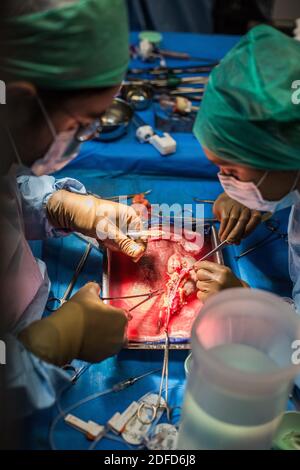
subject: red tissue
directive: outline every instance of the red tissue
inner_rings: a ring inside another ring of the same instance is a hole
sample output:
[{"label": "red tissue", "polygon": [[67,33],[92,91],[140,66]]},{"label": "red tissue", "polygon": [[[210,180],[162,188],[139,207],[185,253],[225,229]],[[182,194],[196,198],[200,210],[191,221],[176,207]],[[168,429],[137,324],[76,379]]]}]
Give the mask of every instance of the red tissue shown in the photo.
[{"label": "red tissue", "polygon": [[[128,340],[134,342],[146,342],[159,341],[165,338],[164,332],[167,325],[169,337],[184,341],[189,340],[193,321],[200,311],[203,303],[197,299],[195,284],[190,278],[189,268],[213,248],[209,237],[204,238],[198,234],[192,241],[190,232],[185,232],[184,238],[168,233],[170,239],[153,238],[149,240],[146,252],[139,262],[135,263],[123,254],[114,252],[110,252],[109,297],[115,297],[144,294],[159,289],[165,290],[161,295],[152,298],[136,309],[132,311],[127,333]],[[127,310],[139,303],[143,299],[139,298],[109,301],[111,305]],[[168,300],[170,304],[170,313],[168,321]]]}]

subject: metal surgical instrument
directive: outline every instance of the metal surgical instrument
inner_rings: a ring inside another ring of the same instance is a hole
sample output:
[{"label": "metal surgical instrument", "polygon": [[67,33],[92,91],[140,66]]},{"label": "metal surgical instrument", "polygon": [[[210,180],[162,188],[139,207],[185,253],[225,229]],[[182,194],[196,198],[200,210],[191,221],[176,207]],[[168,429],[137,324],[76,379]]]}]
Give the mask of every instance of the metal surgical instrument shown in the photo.
[{"label": "metal surgical instrument", "polygon": [[215,200],[206,199],[202,199],[195,197],[193,198],[194,202],[202,203],[213,204],[215,203]]},{"label": "metal surgical instrument", "polygon": [[[160,409],[166,408],[167,414],[168,419],[170,419],[170,410],[168,404],[168,387],[169,365],[169,337],[168,332],[166,326],[165,334],[164,357],[163,361],[163,365],[158,396],[157,402],[154,406],[144,402],[140,403],[137,414],[137,416],[140,422],[145,425],[152,424],[155,420]],[[151,416],[146,420],[142,415],[142,410],[150,410]],[[164,383],[165,383],[165,404],[161,404],[162,395]]]},{"label": "metal surgical instrument", "polygon": [[130,299],[144,297],[149,297],[144,301],[150,300],[148,298],[152,298],[154,296],[158,295],[164,291],[162,289],[158,289],[149,293],[133,295],[126,296],[108,297],[102,298],[102,300],[115,300]]},{"label": "metal surgical instrument", "polygon": [[[228,243],[227,239],[225,240],[219,244],[212,250],[197,261],[197,263],[201,262],[205,260],[218,251],[227,243]],[[190,269],[192,270],[195,268],[193,267]]]},{"label": "metal surgical instrument", "polygon": [[141,375],[133,377],[131,377],[112,386],[112,391],[117,392],[127,388],[128,387],[133,385],[138,381],[143,378],[148,376],[161,370],[159,367],[158,369],[152,370],[145,373]]},{"label": "metal surgical instrument", "polygon": [[[51,312],[55,311],[60,307],[68,300],[72,293],[75,285],[80,274],[87,260],[93,246],[89,243],[86,248],[84,253],[81,258],[77,266],[74,274],[62,298],[57,297],[53,297],[49,298],[46,305],[46,309]],[[53,304],[57,303],[58,304],[57,308],[53,308]]]},{"label": "metal surgical instrument", "polygon": [[244,257],[253,252],[257,249],[268,244],[280,239],[287,241],[288,234],[286,233],[282,233],[278,231],[279,226],[279,222],[275,220],[269,220],[271,221],[267,221],[266,226],[269,231],[270,229],[270,233],[262,239],[253,245],[243,252],[236,256],[235,257],[235,258],[238,262],[242,257]]},{"label": "metal surgical instrument", "polygon": [[[162,295],[161,294],[165,291],[162,289],[158,289],[156,290],[151,292],[142,296],[147,297],[134,306],[129,309],[128,312],[130,312],[134,310],[149,300],[156,296]],[[130,296],[126,298],[129,298],[140,297],[143,295],[139,295],[135,296]],[[116,297],[115,299],[117,299]]]},{"label": "metal surgical instrument", "polygon": [[106,200],[111,201],[117,201],[124,199],[133,199],[135,196],[140,195],[145,196],[151,193],[152,191],[152,189],[139,193],[134,193],[126,195],[121,195],[108,197],[102,196],[92,192],[88,191],[87,193],[88,195],[96,197],[98,199]]}]

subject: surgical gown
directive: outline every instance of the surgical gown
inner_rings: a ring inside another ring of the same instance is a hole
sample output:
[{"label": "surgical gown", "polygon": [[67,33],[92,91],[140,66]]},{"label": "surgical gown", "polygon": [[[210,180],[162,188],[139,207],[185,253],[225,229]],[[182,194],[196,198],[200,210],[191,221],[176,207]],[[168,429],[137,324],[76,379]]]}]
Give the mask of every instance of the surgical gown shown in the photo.
[{"label": "surgical gown", "polygon": [[[20,418],[34,411],[49,407],[54,404],[58,391],[70,382],[70,376],[60,368],[45,362],[26,350],[17,338],[18,333],[32,322],[41,318],[43,314],[49,293],[50,285],[45,264],[40,260],[36,260],[40,277],[38,288],[32,293],[33,297],[22,313],[6,319],[9,330],[6,340],[7,346],[7,385],[13,396],[17,407],[16,418]],[[60,189],[66,189],[73,192],[86,193],[84,186],[76,180],[69,178],[57,180],[51,176],[45,176],[37,177],[27,173],[25,169],[18,169],[15,173],[6,177],[6,182],[1,185],[9,188],[8,207],[4,210],[5,226],[8,230],[7,237],[13,237],[13,245],[16,249],[18,255],[9,259],[19,260],[23,255],[22,251],[30,249],[26,240],[45,239],[51,237],[65,236],[65,232],[53,228],[48,221],[46,213],[46,204],[49,197],[56,191]],[[30,274],[28,265],[17,264],[22,272],[16,272],[16,263],[11,261],[6,268],[6,278],[17,279],[27,279]],[[6,312],[13,312],[12,306],[19,297],[21,302],[24,296],[18,295],[18,289],[6,289],[5,296],[7,304]],[[19,204],[19,212],[13,209]],[[9,216],[15,220],[8,220]],[[21,245],[20,240],[24,240]]]}]

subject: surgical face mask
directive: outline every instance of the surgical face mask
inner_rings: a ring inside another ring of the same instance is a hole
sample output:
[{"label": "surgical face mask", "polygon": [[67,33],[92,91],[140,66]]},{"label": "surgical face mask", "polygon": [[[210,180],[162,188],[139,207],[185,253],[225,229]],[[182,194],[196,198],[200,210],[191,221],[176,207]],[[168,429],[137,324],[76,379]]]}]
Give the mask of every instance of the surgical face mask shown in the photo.
[{"label": "surgical face mask", "polygon": [[[65,166],[77,156],[79,151],[80,143],[75,137],[79,127],[68,131],[57,133],[53,124],[41,100],[37,97],[39,103],[44,116],[46,120],[53,138],[53,142],[43,158],[39,159],[32,165],[31,170],[38,176],[53,173],[61,169]],[[18,164],[23,165],[21,157],[9,128],[6,125],[5,130],[15,153]]]},{"label": "surgical face mask", "polygon": [[225,192],[233,199],[243,204],[250,209],[254,209],[262,211],[273,212],[289,207],[300,201],[300,194],[296,189],[300,176],[300,170],[296,177],[291,189],[288,194],[278,201],[269,201],[264,199],[259,189],[259,187],[265,179],[268,174],[266,171],[256,186],[253,182],[242,182],[231,176],[222,175],[220,172],[218,175],[219,179]]},{"label": "surgical face mask", "polygon": [[53,124],[48,114],[42,101],[37,97],[40,107],[49,127],[51,133],[53,137],[53,142],[46,154],[32,165],[31,169],[35,175],[39,176],[53,173],[60,170],[76,157],[78,154],[79,148],[79,144],[74,138],[78,128],[63,132],[57,133]]}]

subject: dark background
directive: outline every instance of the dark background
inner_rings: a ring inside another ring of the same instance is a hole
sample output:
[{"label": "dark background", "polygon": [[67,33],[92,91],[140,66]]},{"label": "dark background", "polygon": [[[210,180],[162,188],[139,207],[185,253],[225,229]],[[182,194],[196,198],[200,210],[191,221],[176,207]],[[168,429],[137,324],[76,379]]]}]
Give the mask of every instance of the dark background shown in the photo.
[{"label": "dark background", "polygon": [[129,10],[131,29],[137,31],[142,30],[175,31],[180,32],[203,33],[242,34],[248,31],[250,27],[260,23],[267,23],[274,24],[281,29],[287,29],[290,34],[294,26],[294,19],[300,16],[300,0],[127,0]]}]

